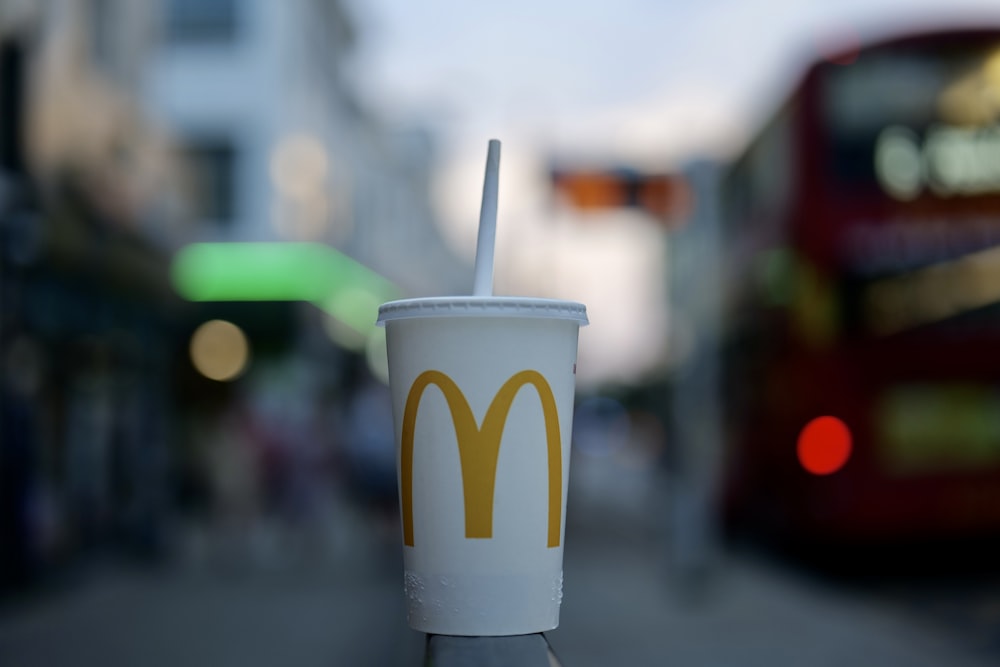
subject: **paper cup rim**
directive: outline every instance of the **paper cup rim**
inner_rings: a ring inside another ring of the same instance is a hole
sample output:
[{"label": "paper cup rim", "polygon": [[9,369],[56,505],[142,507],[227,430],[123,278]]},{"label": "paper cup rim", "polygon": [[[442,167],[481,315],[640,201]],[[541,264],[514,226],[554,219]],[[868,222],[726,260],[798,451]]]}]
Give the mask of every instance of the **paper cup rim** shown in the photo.
[{"label": "paper cup rim", "polygon": [[482,297],[462,296],[458,297],[429,297],[398,300],[385,303],[379,306],[377,324],[384,327],[385,322],[406,319],[453,317],[463,318],[468,317],[528,318],[567,320],[577,322],[581,327],[589,324],[584,304],[572,301],[526,297]]}]

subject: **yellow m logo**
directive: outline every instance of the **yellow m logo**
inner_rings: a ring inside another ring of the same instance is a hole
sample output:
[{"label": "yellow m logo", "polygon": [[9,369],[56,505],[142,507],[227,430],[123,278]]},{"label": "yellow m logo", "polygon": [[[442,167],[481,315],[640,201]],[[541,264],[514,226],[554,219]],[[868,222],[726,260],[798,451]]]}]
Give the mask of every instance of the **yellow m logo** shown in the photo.
[{"label": "yellow m logo", "polygon": [[453,421],[458,444],[462,476],[465,512],[465,530],[467,538],[491,538],[492,532],[495,480],[500,446],[504,426],[513,401],[520,389],[527,384],[533,385],[539,397],[544,418],[548,458],[548,547],[558,547],[560,543],[562,484],[561,442],[557,408],[550,386],[539,372],[531,370],[518,372],[505,382],[489,406],[481,426],[477,425],[475,418],[466,398],[453,380],[441,371],[428,370],[419,375],[411,387],[406,400],[403,419],[401,450],[401,485],[404,543],[409,546],[414,545],[412,498],[414,433],[420,400],[426,388],[433,383],[438,387],[446,399]]}]

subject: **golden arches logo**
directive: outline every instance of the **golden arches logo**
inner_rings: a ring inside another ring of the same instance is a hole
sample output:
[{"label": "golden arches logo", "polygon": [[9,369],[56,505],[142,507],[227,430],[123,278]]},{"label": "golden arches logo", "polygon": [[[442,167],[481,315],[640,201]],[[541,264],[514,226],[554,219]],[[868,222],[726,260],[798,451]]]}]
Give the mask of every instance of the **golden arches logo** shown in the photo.
[{"label": "golden arches logo", "polygon": [[558,547],[560,543],[562,484],[561,442],[557,408],[550,386],[539,372],[532,370],[520,371],[507,380],[500,389],[489,406],[481,426],[477,424],[469,403],[455,382],[447,374],[429,369],[418,376],[409,390],[404,408],[401,449],[401,497],[404,544],[414,546],[412,500],[414,435],[419,404],[427,386],[436,385],[444,395],[453,420],[458,445],[463,486],[466,538],[491,538],[492,532],[495,481],[502,433],[513,401],[522,387],[529,384],[534,387],[539,397],[544,418],[548,464],[548,547]]}]

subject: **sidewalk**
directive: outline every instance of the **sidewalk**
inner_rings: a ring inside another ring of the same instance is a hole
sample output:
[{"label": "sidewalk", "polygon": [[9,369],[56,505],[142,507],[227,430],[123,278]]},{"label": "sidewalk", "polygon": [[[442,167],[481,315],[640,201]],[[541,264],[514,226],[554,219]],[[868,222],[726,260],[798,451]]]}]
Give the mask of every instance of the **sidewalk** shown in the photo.
[{"label": "sidewalk", "polygon": [[304,667],[420,665],[424,636],[406,628],[403,607],[400,554],[361,516],[338,516],[342,530],[351,531],[325,548],[303,549],[288,531],[234,541],[225,535],[190,532],[191,537],[178,540],[177,558],[159,568],[140,568],[107,559],[90,568],[77,582],[22,600],[0,601],[0,667],[59,667],[70,665],[105,667],[184,667],[261,666]]},{"label": "sidewalk", "polygon": [[728,557],[701,598],[683,602],[654,548],[578,547],[568,542],[565,581],[566,590],[560,628],[547,634],[557,654],[567,667],[596,667],[602,665],[738,666],[883,667],[983,667],[996,664],[997,657],[980,654],[941,628],[924,624],[875,598],[859,598],[856,593],[838,591],[763,562],[745,557]]},{"label": "sidewalk", "polygon": [[[83,584],[62,592],[0,608],[0,663],[3,667],[96,666],[103,667],[298,666],[421,666],[424,636],[405,627],[398,558],[366,555],[343,561],[335,567],[218,573],[181,568],[155,572],[110,568],[92,573]],[[659,552],[651,542],[627,544],[596,535],[580,539],[567,538],[565,593],[561,628],[546,634],[565,667],[648,665],[770,667],[794,666],[909,667],[982,667],[996,663],[996,656],[979,655],[941,628],[920,623],[881,602],[825,587],[774,566],[747,558],[730,558],[700,601],[683,604],[666,575]]]}]

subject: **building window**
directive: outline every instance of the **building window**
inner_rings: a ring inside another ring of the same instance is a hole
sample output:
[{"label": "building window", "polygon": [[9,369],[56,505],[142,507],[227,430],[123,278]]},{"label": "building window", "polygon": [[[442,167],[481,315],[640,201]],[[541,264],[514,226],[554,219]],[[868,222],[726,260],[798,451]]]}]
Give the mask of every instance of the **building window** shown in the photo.
[{"label": "building window", "polygon": [[168,42],[183,44],[203,44],[226,43],[234,41],[238,30],[238,0],[166,0],[166,34]]},{"label": "building window", "polygon": [[236,185],[236,176],[238,161],[238,154],[231,139],[223,137],[205,137],[187,141],[181,151],[189,193],[192,201],[194,215],[200,220],[226,225],[232,221],[235,215]]}]

